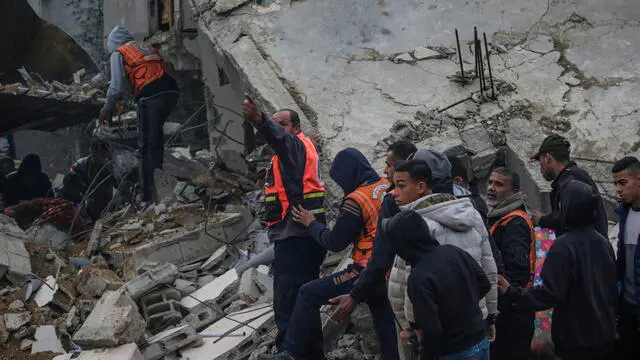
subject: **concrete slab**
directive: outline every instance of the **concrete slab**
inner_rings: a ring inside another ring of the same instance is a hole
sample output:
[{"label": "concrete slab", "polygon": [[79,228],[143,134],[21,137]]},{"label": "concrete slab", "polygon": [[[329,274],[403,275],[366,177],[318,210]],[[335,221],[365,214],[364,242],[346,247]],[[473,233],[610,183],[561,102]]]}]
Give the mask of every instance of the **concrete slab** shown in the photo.
[{"label": "concrete slab", "polygon": [[21,313],[8,313],[4,314],[4,321],[6,330],[11,331],[15,331],[19,329],[26,324],[31,320],[31,314],[27,312]]},{"label": "concrete slab", "polygon": [[[205,341],[203,346],[196,348],[189,348],[182,351],[183,359],[196,360],[202,360],[217,359],[222,360],[239,355],[237,349],[242,348],[244,352],[254,345],[258,346],[258,339],[254,338],[255,333],[255,329],[262,329],[270,325],[274,318],[272,306],[266,306],[262,304],[229,315],[203,330],[200,334],[220,334],[231,331],[235,334],[246,334],[241,336],[215,338],[205,337]],[[243,322],[250,326],[238,324],[238,322]]]},{"label": "concrete slab", "polygon": [[204,270],[208,270],[218,265],[224,259],[227,254],[227,245],[224,245],[218,249],[201,265],[201,269]]},{"label": "concrete slab", "polygon": [[51,325],[44,325],[37,328],[34,336],[36,341],[32,345],[31,350],[31,354],[36,354],[42,352],[65,353],[61,343],[56,333],[55,326]]},{"label": "concrete slab", "polygon": [[73,359],[78,360],[145,360],[138,347],[135,343],[131,343],[112,348],[104,349],[88,350],[82,351],[78,357],[73,358],[73,354],[68,354],[56,356],[53,360],[69,360]]},{"label": "concrete slab", "polygon": [[158,360],[163,358],[165,354],[169,354],[186,346],[191,344],[195,346],[198,346],[202,344],[202,339],[198,334],[194,328],[187,324],[178,326],[160,333],[152,337],[147,340],[149,347],[144,351],[145,360]]},{"label": "concrete slab", "polygon": [[29,239],[24,231],[20,229],[14,219],[3,214],[0,214],[0,273],[8,271],[19,277],[23,277],[31,272],[31,265],[29,255],[23,243]]},{"label": "concrete slab", "polygon": [[203,302],[209,303],[210,302],[215,303],[220,300],[226,295],[228,294],[231,289],[238,285],[239,281],[238,275],[235,269],[231,269],[210,283],[204,286],[188,296],[182,298],[181,303],[185,308],[190,310],[199,306]]},{"label": "concrete slab", "polygon": [[53,301],[55,294],[58,291],[59,287],[54,277],[50,275],[45,279],[45,283],[39,288],[35,295],[34,300],[39,307],[43,307]]}]

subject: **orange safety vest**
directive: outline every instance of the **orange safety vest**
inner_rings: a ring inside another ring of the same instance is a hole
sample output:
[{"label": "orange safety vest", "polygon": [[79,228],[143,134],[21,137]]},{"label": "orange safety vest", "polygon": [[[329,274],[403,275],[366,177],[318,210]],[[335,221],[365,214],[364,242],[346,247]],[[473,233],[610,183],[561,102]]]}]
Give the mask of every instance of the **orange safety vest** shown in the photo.
[{"label": "orange safety vest", "polygon": [[128,81],[132,88],[134,96],[137,96],[144,87],[154,81],[160,78],[167,73],[166,66],[158,51],[148,44],[141,42],[131,41],[116,49],[123,57],[124,66]]},{"label": "orange safety vest", "polygon": [[374,183],[358,187],[356,190],[346,196],[345,199],[350,199],[357,202],[361,210],[364,223],[363,229],[356,240],[353,248],[352,257],[354,264],[365,268],[372,253],[374,239],[376,234],[380,210],[386,191],[390,186],[388,179],[382,179]]},{"label": "orange safety vest", "polygon": [[527,224],[530,230],[531,241],[530,250],[530,257],[529,261],[530,265],[530,279],[527,285],[529,288],[533,283],[533,279],[535,272],[536,255],[535,244],[535,240],[534,227],[529,217],[525,211],[521,210],[514,210],[503,217],[491,226],[489,230],[489,234],[492,235],[496,231],[498,227],[506,226],[510,221],[517,217],[523,218]]},{"label": "orange safety vest", "polygon": [[[324,185],[320,179],[318,173],[319,157],[316,148],[309,138],[308,138],[301,132],[296,135],[302,142],[305,148],[306,158],[302,184],[292,184],[288,182],[289,186],[285,186],[283,179],[283,172],[278,156],[273,156],[269,167],[267,170],[267,178],[264,189],[265,201],[265,219],[269,227],[276,225],[285,219],[289,211],[291,204],[295,205],[301,205],[315,215],[316,219],[322,223],[326,223],[324,204]],[[290,175],[285,174],[285,179],[291,179]]]}]

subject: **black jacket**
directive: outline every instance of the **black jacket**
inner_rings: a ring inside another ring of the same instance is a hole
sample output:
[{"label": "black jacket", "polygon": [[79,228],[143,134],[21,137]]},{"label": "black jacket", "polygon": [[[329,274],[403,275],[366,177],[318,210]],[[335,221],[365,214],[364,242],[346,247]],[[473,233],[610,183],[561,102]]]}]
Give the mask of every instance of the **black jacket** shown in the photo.
[{"label": "black jacket", "polygon": [[[497,227],[492,235],[492,237],[500,253],[502,261],[502,269],[499,269],[500,274],[506,277],[512,285],[520,287],[526,286],[530,279],[530,251],[532,243],[531,231],[526,221],[520,217],[515,217],[505,225]],[[488,218],[488,226],[490,228],[503,217]],[[526,211],[523,205],[519,210]]]},{"label": "black jacket", "polygon": [[413,269],[408,279],[407,290],[414,307],[415,319],[422,334],[422,344],[421,359],[426,360],[436,359],[441,356],[462,352],[482,341],[485,336],[485,326],[478,303],[490,289],[491,285],[483,270],[472,257],[460,248],[449,245],[441,245],[430,235],[429,228],[420,215],[412,211],[403,211],[391,219],[385,227],[383,241],[388,242],[398,255],[409,263]]},{"label": "black jacket", "polygon": [[596,355],[598,350],[611,344],[615,339],[615,311],[617,295],[616,284],[616,272],[613,248],[607,239],[599,234],[593,226],[596,208],[601,204],[599,196],[586,184],[573,179],[562,184],[559,193],[561,204],[561,227],[566,230],[553,244],[546,258],[541,275],[544,284],[525,289],[511,286],[505,295],[518,306],[539,311],[553,307],[552,324],[552,339],[556,347],[556,355],[587,352]]},{"label": "black jacket", "polygon": [[576,180],[589,185],[598,195],[598,205],[596,209],[595,225],[595,229],[606,238],[608,238],[608,224],[603,202],[599,194],[598,187],[592,179],[588,172],[578,166],[575,162],[571,161],[560,173],[555,180],[551,183],[552,190],[550,194],[552,213],[544,216],[540,218],[539,223],[541,227],[549,228],[555,231],[557,236],[560,236],[564,231],[561,226],[560,202],[559,197],[559,192],[563,185],[570,180]]},{"label": "black jacket", "polygon": [[53,196],[53,192],[51,186],[51,182],[46,174],[41,171],[41,164],[39,156],[32,154],[28,154],[22,161],[17,171],[7,175],[4,187],[4,202],[6,207],[18,204],[22,201],[27,201],[39,198],[43,198],[49,196]]}]

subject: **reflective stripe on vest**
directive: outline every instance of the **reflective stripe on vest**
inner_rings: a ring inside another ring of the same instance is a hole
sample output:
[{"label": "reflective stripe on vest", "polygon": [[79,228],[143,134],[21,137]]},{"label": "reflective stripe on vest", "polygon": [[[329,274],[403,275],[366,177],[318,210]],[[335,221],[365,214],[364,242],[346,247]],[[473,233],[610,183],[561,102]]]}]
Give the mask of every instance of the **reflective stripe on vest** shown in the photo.
[{"label": "reflective stripe on vest", "polygon": [[382,179],[372,184],[366,185],[360,187],[345,197],[345,200],[350,199],[357,202],[361,210],[364,226],[355,242],[352,254],[354,264],[365,268],[372,253],[374,239],[376,234],[380,210],[382,206],[383,199],[390,184],[387,179]]},{"label": "reflective stripe on vest", "polygon": [[536,252],[535,247],[535,238],[534,227],[528,215],[525,211],[521,210],[514,210],[503,217],[491,226],[489,230],[489,234],[492,235],[496,231],[498,227],[502,227],[507,225],[510,221],[517,217],[524,219],[530,230],[531,241],[530,248],[530,257],[529,261],[530,269],[530,278],[527,287],[532,286],[535,273]]},{"label": "reflective stripe on vest", "polygon": [[302,194],[293,194],[299,199],[289,199],[289,193],[293,189],[286,189],[283,181],[281,165],[278,156],[272,156],[271,164],[267,172],[267,181],[264,188],[265,200],[265,219],[269,227],[277,224],[284,220],[289,211],[290,204],[297,205],[301,205],[315,215],[318,221],[325,223],[324,193],[325,188],[318,175],[319,157],[315,147],[309,138],[300,132],[297,136],[302,142],[305,148],[306,157],[305,162],[305,167],[301,186],[302,190]]},{"label": "reflective stripe on vest", "polygon": [[123,45],[115,50],[122,55],[125,70],[129,84],[132,88],[134,96],[137,96],[144,87],[150,83],[160,78],[167,73],[165,64],[158,51],[151,46],[142,42],[131,41]]}]

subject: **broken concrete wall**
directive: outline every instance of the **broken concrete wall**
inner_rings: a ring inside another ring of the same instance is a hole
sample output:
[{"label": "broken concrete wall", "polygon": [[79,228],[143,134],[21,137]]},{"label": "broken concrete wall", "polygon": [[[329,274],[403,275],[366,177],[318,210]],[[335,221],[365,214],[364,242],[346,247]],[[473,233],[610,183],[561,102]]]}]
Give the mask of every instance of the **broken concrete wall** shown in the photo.
[{"label": "broken concrete wall", "polygon": [[103,20],[103,0],[67,0],[61,1],[39,0],[28,0],[29,3],[39,17],[59,27],[68,34],[93,58],[96,63],[100,63],[104,60],[104,45],[102,36]]}]

